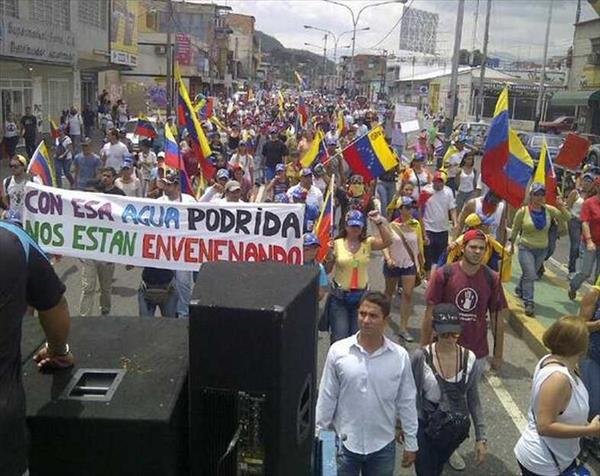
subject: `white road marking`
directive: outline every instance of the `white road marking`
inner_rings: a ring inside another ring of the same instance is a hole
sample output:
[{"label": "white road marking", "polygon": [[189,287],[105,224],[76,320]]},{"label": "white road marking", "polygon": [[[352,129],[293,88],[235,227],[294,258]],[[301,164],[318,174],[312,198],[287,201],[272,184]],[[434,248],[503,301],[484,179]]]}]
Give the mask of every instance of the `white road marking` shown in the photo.
[{"label": "white road marking", "polygon": [[521,433],[527,425],[527,419],[523,414],[502,382],[496,375],[488,371],[485,375],[487,381],[516,427]]}]

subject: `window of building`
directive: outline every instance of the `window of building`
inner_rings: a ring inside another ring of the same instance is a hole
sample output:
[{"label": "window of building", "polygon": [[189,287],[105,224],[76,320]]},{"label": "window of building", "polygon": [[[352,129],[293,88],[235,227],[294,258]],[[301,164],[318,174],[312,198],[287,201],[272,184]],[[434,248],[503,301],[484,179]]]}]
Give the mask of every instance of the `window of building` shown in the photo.
[{"label": "window of building", "polygon": [[44,23],[63,30],[70,30],[70,0],[32,0],[32,14],[33,18]]},{"label": "window of building", "polygon": [[84,24],[97,27],[103,29],[105,29],[107,25],[108,0],[79,0],[77,4],[79,8],[78,13],[79,21]]},{"label": "window of building", "polygon": [[10,16],[13,17],[18,17],[18,0],[0,0],[0,17]]},{"label": "window of building", "polygon": [[11,112],[17,121],[25,113],[25,107],[32,107],[32,81],[28,79],[0,79],[0,124],[4,121],[8,113]]}]

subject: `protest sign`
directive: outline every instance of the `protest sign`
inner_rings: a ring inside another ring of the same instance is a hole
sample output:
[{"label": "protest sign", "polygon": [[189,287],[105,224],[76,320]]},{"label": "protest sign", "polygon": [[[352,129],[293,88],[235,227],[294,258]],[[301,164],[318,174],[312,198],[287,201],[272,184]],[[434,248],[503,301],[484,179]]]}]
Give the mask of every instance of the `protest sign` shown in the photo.
[{"label": "protest sign", "polygon": [[302,240],[304,209],[303,204],[199,203],[184,203],[59,189],[29,182],[26,186],[24,202],[24,228],[47,253],[139,266],[184,270],[198,270],[201,263],[212,261],[275,261],[291,264],[302,264]]}]

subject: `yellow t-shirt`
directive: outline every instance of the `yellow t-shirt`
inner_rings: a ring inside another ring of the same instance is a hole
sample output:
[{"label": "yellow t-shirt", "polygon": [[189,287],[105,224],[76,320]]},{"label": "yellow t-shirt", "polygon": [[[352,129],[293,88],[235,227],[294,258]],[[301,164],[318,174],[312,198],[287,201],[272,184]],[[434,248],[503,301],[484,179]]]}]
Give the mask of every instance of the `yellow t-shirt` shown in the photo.
[{"label": "yellow t-shirt", "polygon": [[343,238],[339,238],[334,241],[335,264],[334,279],[337,284],[344,290],[363,289],[367,287],[368,281],[368,266],[370,261],[371,249],[371,245],[374,238],[370,236],[362,242],[360,247],[355,254],[350,253],[345,246]]}]

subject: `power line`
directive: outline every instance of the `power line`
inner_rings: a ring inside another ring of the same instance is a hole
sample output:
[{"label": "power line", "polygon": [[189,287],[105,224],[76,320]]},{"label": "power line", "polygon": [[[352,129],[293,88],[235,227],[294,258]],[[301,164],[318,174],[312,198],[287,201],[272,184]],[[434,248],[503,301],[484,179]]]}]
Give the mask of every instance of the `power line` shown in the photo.
[{"label": "power line", "polygon": [[413,0],[411,0],[409,4],[405,7],[403,9],[402,14],[398,20],[394,25],[392,28],[380,41],[374,45],[370,47],[370,49],[374,49],[375,48],[385,41],[396,28],[400,23],[404,16],[407,10],[409,9],[413,2]]}]

